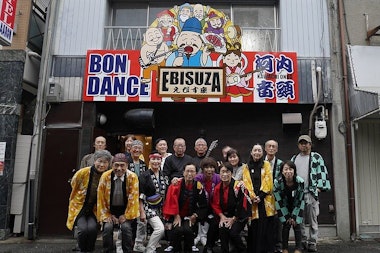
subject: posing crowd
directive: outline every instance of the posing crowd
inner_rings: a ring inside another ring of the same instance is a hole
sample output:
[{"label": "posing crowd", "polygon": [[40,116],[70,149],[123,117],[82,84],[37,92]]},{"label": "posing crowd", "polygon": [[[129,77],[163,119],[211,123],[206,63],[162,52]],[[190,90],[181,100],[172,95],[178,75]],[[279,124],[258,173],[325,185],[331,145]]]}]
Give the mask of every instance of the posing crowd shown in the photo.
[{"label": "posing crowd", "polygon": [[[169,245],[164,251],[177,252],[190,252],[199,251],[197,244],[202,243],[204,252],[214,252],[218,241],[222,252],[243,252],[262,253],[289,252],[289,232],[293,227],[295,239],[295,253],[300,253],[305,251],[316,252],[318,236],[319,193],[331,189],[327,169],[321,155],[311,151],[312,141],[308,135],[301,135],[298,139],[298,147],[300,152],[284,162],[276,157],[278,142],[269,139],[263,147],[259,144],[253,145],[248,162],[244,164],[237,150],[228,146],[222,149],[224,161],[217,161],[209,156],[210,151],[204,138],[197,139],[194,148],[197,156],[193,157],[186,154],[186,144],[183,138],[174,139],[173,154],[167,152],[168,148],[166,140],[158,139],[155,143],[155,149],[149,156],[147,165],[142,157],[143,143],[130,134],[125,141],[125,153],[118,153],[113,156],[106,149],[106,139],[100,135],[94,142],[95,152],[84,157],[81,164],[82,168],[76,172],[71,181],[72,191],[70,196],[67,225],[77,239],[77,250],[81,252],[93,252],[99,228],[102,232],[104,252],[115,252],[114,230],[120,234],[122,252],[156,252],[162,238],[166,237]],[[310,223],[309,234],[305,230],[305,222]]]}]

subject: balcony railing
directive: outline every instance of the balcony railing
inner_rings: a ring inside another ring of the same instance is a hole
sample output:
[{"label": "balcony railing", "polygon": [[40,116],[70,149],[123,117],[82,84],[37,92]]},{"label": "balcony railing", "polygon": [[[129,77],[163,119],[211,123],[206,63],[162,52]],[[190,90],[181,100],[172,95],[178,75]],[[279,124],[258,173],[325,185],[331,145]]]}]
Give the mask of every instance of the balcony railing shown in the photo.
[{"label": "balcony railing", "polygon": [[[120,50],[138,50],[141,48],[143,41],[143,35],[146,31],[148,27],[142,26],[106,26],[105,29],[105,49]],[[262,28],[242,27],[242,47],[243,51],[280,51],[280,28]]]}]

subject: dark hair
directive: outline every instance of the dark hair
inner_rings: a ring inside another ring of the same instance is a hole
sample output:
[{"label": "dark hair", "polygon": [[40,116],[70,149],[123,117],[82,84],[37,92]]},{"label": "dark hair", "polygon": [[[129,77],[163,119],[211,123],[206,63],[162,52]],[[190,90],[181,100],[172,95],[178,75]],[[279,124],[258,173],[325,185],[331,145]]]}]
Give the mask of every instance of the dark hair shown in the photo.
[{"label": "dark hair", "polygon": [[186,166],[193,165],[195,168],[197,172],[197,165],[191,161],[189,162],[187,162],[183,167],[183,171],[185,171]]},{"label": "dark hair", "polygon": [[233,166],[228,162],[225,162],[221,163],[219,167],[219,172],[221,168],[225,167],[230,171],[231,171],[232,174],[233,172]]},{"label": "dark hair", "polygon": [[284,176],[282,172],[283,172],[283,169],[285,165],[288,165],[289,167],[294,169],[294,175],[293,180],[296,181],[297,173],[297,171],[295,163],[290,160],[288,160],[284,162],[280,165],[280,170],[281,176],[283,179],[284,180],[285,180]]},{"label": "dark hair", "polygon": [[216,169],[218,168],[217,163],[214,158],[210,157],[205,157],[207,158],[202,159],[200,163],[200,168],[201,166],[202,170],[207,167],[212,167]]},{"label": "dark hair", "polygon": [[[257,143],[253,145],[252,146],[250,150],[248,162],[248,166],[251,170],[251,168],[257,169],[262,167],[264,163],[264,148],[261,144]],[[254,161],[251,152],[254,146],[256,146],[256,145],[260,146],[263,152],[263,156],[257,161]],[[256,167],[258,168],[255,168]]]},{"label": "dark hair", "polygon": [[155,148],[157,144],[161,141],[165,141],[167,144],[167,140],[163,138],[159,138],[155,141],[154,146]]},{"label": "dark hair", "polygon": [[232,148],[227,152],[226,161],[227,162],[228,162],[228,158],[234,154],[236,154],[237,155],[239,159],[238,166],[241,166],[242,164],[241,157],[239,153],[236,149]]}]

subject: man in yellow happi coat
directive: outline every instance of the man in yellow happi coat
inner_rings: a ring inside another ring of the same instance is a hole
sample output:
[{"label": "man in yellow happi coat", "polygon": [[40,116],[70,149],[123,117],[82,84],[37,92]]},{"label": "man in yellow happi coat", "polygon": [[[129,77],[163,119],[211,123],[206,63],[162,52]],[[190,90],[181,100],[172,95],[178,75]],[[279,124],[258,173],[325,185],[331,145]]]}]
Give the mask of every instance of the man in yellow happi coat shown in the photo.
[{"label": "man in yellow happi coat", "polygon": [[96,217],[97,189],[100,178],[104,171],[106,171],[109,167],[112,157],[109,151],[105,150],[99,150],[94,153],[94,165],[90,167],[86,167],[81,169],[76,172],[71,181],[72,190],[69,201],[68,216],[66,226],[72,231],[75,225],[77,228],[77,241],[80,252],[92,252],[94,249],[98,230]]},{"label": "man in yellow happi coat", "polygon": [[98,190],[97,209],[97,215],[98,219],[103,225],[103,246],[104,252],[114,252],[113,232],[115,225],[121,229],[122,239],[122,246],[123,252],[133,252],[132,221],[140,216],[139,211],[139,183],[137,175],[129,170],[128,169],[128,161],[124,153],[119,153],[114,156],[112,163],[112,170],[105,172],[100,179]]}]

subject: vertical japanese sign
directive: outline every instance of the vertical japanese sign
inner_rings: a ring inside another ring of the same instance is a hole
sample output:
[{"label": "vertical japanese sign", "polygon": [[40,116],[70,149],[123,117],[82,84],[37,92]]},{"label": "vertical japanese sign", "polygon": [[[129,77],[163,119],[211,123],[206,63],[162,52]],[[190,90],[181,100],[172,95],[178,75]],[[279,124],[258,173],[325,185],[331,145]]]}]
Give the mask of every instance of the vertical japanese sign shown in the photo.
[{"label": "vertical japanese sign", "polygon": [[17,0],[0,0],[0,44],[3,45],[7,46],[11,45],[13,36],[13,32],[15,20],[16,10],[16,6]]},{"label": "vertical japanese sign", "polygon": [[6,142],[0,142],[0,176],[3,176],[4,172],[4,168],[5,154],[6,146]]}]

